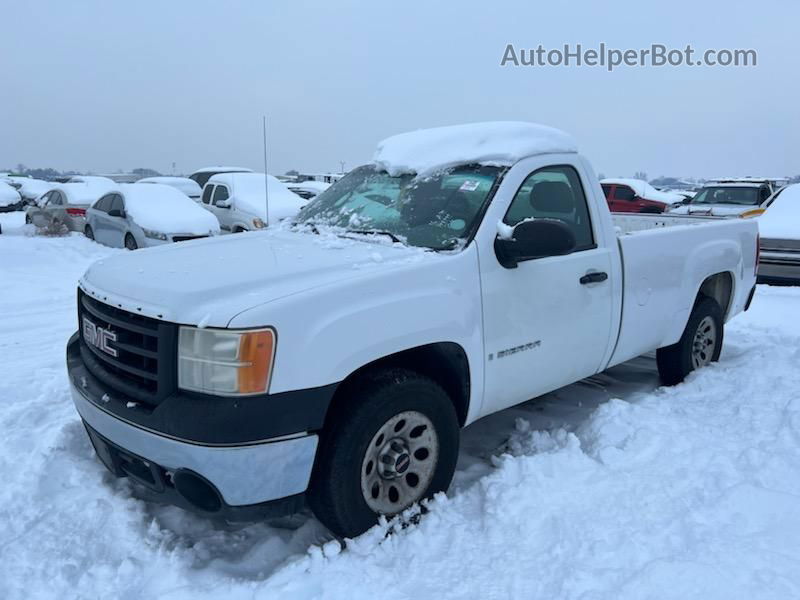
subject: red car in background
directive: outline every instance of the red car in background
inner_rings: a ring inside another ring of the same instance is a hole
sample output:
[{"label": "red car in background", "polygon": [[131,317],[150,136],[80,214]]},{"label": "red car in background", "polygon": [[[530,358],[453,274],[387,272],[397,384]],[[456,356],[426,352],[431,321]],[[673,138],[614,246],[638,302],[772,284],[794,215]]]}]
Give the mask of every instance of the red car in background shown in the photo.
[{"label": "red car in background", "polygon": [[611,212],[624,213],[662,213],[667,211],[671,205],[683,201],[679,195],[658,191],[645,181],[634,179],[602,179],[601,185]]}]

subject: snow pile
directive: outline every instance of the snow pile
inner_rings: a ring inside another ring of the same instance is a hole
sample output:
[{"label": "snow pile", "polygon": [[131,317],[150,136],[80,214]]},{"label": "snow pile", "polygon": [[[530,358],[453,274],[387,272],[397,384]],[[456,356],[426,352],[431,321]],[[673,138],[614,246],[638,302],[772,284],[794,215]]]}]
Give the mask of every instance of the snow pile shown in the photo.
[{"label": "snow pile", "polygon": [[219,232],[219,224],[216,217],[173,187],[161,184],[140,185],[136,184],[127,184],[118,186],[125,200],[125,209],[136,224],[143,228],[164,233],[206,234]]},{"label": "snow pile", "polygon": [[[208,183],[224,183],[231,189],[232,201],[234,208],[266,220],[265,178],[263,173],[237,173],[214,175]],[[309,201],[304,199],[290,191],[283,183],[273,176],[268,175],[269,223],[274,224],[281,220],[295,216]]]},{"label": "snow pile", "polygon": [[161,176],[151,177],[141,179],[135,182],[138,184],[154,183],[168,185],[180,191],[190,198],[197,199],[201,197],[202,189],[198,183],[191,179],[183,177]]},{"label": "snow pile", "polygon": [[521,122],[485,122],[420,130],[393,136],[380,142],[373,158],[373,163],[393,176],[408,173],[425,174],[460,164],[489,164],[510,165],[525,157],[548,153],[572,153],[578,150],[572,137],[560,130],[536,124]]},{"label": "snow pile", "polygon": [[[0,254],[4,259],[0,298],[0,398],[0,478],[0,597],[6,600],[34,598],[167,598],[178,600],[265,598],[498,598],[608,600],[677,599],[783,599],[800,597],[800,394],[800,322],[796,318],[800,289],[759,287],[751,310],[730,322],[721,361],[673,389],[658,388],[653,357],[643,357],[523,405],[483,419],[463,431],[459,466],[451,493],[432,502],[429,512],[405,528],[381,525],[354,540],[337,542],[308,514],[272,523],[226,524],[143,500],[126,481],[113,479],[97,460],[69,397],[63,347],[75,328],[75,283],[91,261],[126,252],[94,244],[78,235],[52,239],[2,234]],[[20,214],[0,215],[0,224],[19,223]]]},{"label": "snow pile", "polygon": [[800,240],[800,184],[793,184],[784,188],[764,213],[758,219],[760,234],[762,238],[777,239],[787,239]]},{"label": "snow pile", "polygon": [[683,201],[684,197],[678,193],[666,192],[662,192],[656,189],[647,182],[639,179],[611,178],[601,180],[601,184],[615,184],[629,186],[640,197],[645,199],[658,201],[670,204]]},{"label": "snow pile", "polygon": [[11,186],[4,182],[0,182],[0,207],[4,207],[12,205],[20,201],[20,194]]}]

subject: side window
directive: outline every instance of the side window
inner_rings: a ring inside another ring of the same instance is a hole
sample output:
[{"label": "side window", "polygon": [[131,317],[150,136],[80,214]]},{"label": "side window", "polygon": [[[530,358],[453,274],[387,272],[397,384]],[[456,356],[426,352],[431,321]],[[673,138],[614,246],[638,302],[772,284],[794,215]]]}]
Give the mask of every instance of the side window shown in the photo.
[{"label": "side window", "polygon": [[622,200],[631,201],[635,199],[636,195],[634,191],[630,188],[626,186],[617,185],[615,189],[614,196],[615,200]]},{"label": "side window", "polygon": [[54,192],[50,191],[45,194],[45,195],[41,197],[37,203],[39,207],[43,207],[49,204],[50,201],[53,196]]},{"label": "side window", "polygon": [[586,198],[577,171],[571,166],[562,165],[543,168],[529,175],[517,192],[504,219],[505,224],[513,226],[526,219],[539,218],[553,219],[562,221],[572,230],[576,240],[576,251],[585,250],[595,247],[591,223]]},{"label": "side window", "polygon": [[63,199],[61,193],[56,191],[53,191],[48,204],[55,206],[59,206],[63,205]]},{"label": "side window", "polygon": [[759,204],[763,203],[765,201],[769,198],[770,194],[770,190],[766,187],[762,187],[760,190],[759,200]]},{"label": "side window", "polygon": [[96,210],[107,213],[110,206],[111,196],[107,195],[100,198],[94,206],[93,208]]},{"label": "side window", "polygon": [[206,185],[203,190],[202,197],[202,203],[207,205],[211,203],[211,199],[214,188],[214,185]]},{"label": "side window", "polygon": [[217,185],[214,192],[213,197],[213,203],[216,207],[219,201],[226,200],[229,198],[229,193],[227,188],[223,185]]},{"label": "side window", "polygon": [[122,197],[118,194],[114,194],[111,201],[110,210],[117,210],[123,213],[124,209],[124,205]]},{"label": "side window", "polygon": [[603,192],[606,199],[610,199],[611,197],[612,186],[607,184],[605,184],[601,186]]}]

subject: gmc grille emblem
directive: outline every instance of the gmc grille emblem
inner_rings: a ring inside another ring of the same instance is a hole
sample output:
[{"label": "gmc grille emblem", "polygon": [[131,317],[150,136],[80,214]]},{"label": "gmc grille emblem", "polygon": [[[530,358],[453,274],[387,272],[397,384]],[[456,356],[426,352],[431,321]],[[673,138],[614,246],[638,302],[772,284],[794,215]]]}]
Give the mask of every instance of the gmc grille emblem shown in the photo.
[{"label": "gmc grille emblem", "polygon": [[117,335],[112,331],[98,326],[87,318],[83,316],[83,337],[85,342],[114,357],[118,356],[117,350],[109,345],[109,342],[113,342],[117,340]]}]

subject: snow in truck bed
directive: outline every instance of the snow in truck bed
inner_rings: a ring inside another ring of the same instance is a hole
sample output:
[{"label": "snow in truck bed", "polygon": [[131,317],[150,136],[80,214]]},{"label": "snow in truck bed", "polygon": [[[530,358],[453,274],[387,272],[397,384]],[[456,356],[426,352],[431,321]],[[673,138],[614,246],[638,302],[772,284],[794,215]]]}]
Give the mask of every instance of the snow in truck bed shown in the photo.
[{"label": "snow in truck bed", "polygon": [[408,173],[422,175],[456,165],[469,163],[510,165],[525,157],[548,153],[577,153],[577,145],[571,136],[554,128],[526,122],[484,122],[420,130],[392,136],[379,143],[373,158],[373,163],[393,176]]}]

